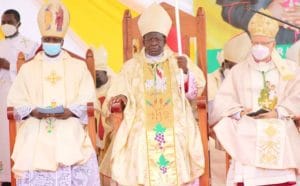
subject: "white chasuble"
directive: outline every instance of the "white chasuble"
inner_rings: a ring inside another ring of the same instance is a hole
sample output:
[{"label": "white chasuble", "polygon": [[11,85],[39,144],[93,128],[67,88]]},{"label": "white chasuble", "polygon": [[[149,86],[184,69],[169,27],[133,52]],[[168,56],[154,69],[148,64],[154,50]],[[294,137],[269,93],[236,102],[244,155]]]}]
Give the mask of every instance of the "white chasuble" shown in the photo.
[{"label": "white chasuble", "polygon": [[44,107],[55,107],[61,105],[66,105],[65,94],[66,94],[65,87],[65,65],[63,61],[52,61],[50,62],[46,62],[42,64],[42,68],[43,83],[42,81],[43,87],[43,103]]}]

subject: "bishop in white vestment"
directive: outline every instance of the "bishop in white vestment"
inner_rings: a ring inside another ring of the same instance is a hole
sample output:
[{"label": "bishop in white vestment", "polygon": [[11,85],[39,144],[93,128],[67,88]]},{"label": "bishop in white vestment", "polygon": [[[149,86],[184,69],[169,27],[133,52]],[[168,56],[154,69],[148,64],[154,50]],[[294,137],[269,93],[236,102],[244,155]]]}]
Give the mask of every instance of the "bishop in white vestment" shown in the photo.
[{"label": "bishop in white vestment", "polygon": [[[200,176],[204,173],[204,156],[199,128],[193,116],[192,110],[189,100],[195,100],[202,92],[205,84],[205,80],[202,72],[197,65],[192,62],[185,56],[179,56],[166,47],[166,37],[170,30],[172,22],[167,12],[159,5],[153,4],[144,11],[139,18],[138,24],[140,32],[143,37],[144,48],[130,60],[126,62],[116,80],[109,89],[107,96],[108,103],[105,107],[109,118],[116,113],[115,105],[120,102],[125,108],[120,126],[113,126],[116,132],[113,141],[111,151],[106,155],[109,161],[102,163],[100,169],[103,174],[109,176],[120,185],[133,186],[142,185],[149,186],[147,185],[157,186],[198,185]],[[186,78],[180,77],[180,70],[181,68]],[[104,163],[110,165],[105,167]],[[184,82],[187,86],[183,86]]]},{"label": "bishop in white vestment", "polygon": [[[275,37],[278,30],[278,23],[264,16],[257,14],[250,21],[249,28],[252,44],[251,52],[247,59],[234,66],[222,84],[219,91],[216,96],[210,122],[215,124],[214,130],[222,145],[232,158],[232,163],[227,178],[227,185],[243,185],[247,186],[266,185],[292,185],[299,184],[296,177],[300,169],[300,135],[292,118],[300,113],[300,78],[298,65],[292,61],[282,59],[275,49]],[[254,113],[260,110],[267,113]]]},{"label": "bishop in white vestment", "polygon": [[24,64],[21,68],[9,92],[8,99],[8,105],[13,106],[16,110],[16,117],[19,121],[15,145],[13,151],[12,158],[14,162],[13,170],[17,179],[17,185],[23,186],[32,185],[96,186],[100,184],[96,154],[87,131],[85,127],[87,123],[87,109],[86,104],[92,101],[98,110],[93,79],[84,62],[72,57],[66,52],[61,49],[63,42],[63,38],[67,30],[69,23],[69,14],[66,8],[60,3],[56,1],[51,1],[42,6],[39,12],[38,18],[40,30],[42,35],[42,41],[43,51],[39,52],[30,62]]}]

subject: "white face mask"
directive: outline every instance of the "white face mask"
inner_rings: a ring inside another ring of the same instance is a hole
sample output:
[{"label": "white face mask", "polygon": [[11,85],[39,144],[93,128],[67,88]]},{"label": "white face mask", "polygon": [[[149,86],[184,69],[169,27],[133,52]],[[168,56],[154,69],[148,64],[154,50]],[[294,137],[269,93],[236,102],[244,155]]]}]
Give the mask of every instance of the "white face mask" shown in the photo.
[{"label": "white face mask", "polygon": [[266,58],[270,55],[270,51],[269,48],[263,45],[257,44],[258,45],[253,45],[251,50],[253,57],[257,60],[262,60]]},{"label": "white face mask", "polygon": [[17,27],[13,25],[9,24],[3,24],[2,26],[1,24],[1,28],[3,32],[6,37],[9,37],[13,35],[17,32]]}]

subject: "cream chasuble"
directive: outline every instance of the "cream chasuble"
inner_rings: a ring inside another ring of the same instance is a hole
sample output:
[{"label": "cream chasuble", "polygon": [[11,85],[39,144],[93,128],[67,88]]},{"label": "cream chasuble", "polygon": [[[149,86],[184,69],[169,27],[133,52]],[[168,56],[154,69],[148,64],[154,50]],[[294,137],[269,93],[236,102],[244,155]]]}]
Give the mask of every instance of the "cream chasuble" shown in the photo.
[{"label": "cream chasuble", "polygon": [[[289,67],[297,75],[292,79],[282,76],[280,71],[288,69],[279,69],[274,60],[282,60],[275,51],[272,54],[272,61],[268,63],[256,63],[250,55],[246,61],[235,66],[226,78],[221,86],[214,103],[214,109],[210,118],[210,123],[217,123],[214,128],[217,136],[224,148],[232,157],[234,161],[232,165],[228,180],[234,183],[242,182],[246,185],[262,185],[288,182],[296,180],[296,170],[300,168],[299,148],[297,148],[300,144],[300,136],[293,121],[289,117],[300,112],[299,101],[299,93],[300,84],[299,69],[295,63],[286,60],[281,62],[287,63]],[[255,119],[251,117],[244,116],[238,120],[234,118],[235,114],[245,108],[250,108],[254,112],[261,108],[272,110],[276,109],[280,118],[268,119]]]},{"label": "cream chasuble", "polygon": [[65,86],[66,81],[65,78],[65,66],[64,62],[57,59],[57,61],[48,62],[44,62],[42,65],[43,85],[43,103],[44,107],[54,107],[60,105],[65,105],[66,101],[65,99],[66,95]]},{"label": "cream chasuble", "polygon": [[[151,62],[145,56],[144,50],[133,58],[125,63],[121,72],[115,79],[117,83],[113,83],[107,94],[107,101],[113,96],[122,94],[126,96],[128,100],[124,114],[124,118],[113,141],[113,146],[109,154],[110,166],[101,164],[101,172],[107,176],[111,176],[118,184],[127,186],[146,185],[156,186],[165,184],[174,186],[188,183],[199,177],[203,173],[204,163],[204,159],[202,146],[199,129],[193,115],[189,101],[185,99],[186,112],[183,113],[181,93],[177,79],[176,79],[178,68],[176,56],[166,47],[163,55],[158,62]],[[195,75],[199,96],[205,84],[205,82],[202,71],[196,65],[189,61],[188,65],[190,71]],[[109,114],[106,102],[103,107],[105,113]],[[108,167],[111,169],[104,169]]]},{"label": "cream chasuble", "polygon": [[[87,102],[93,102],[97,109],[95,93],[94,83],[85,63],[70,57],[66,52],[62,52],[56,61],[47,60],[41,51],[32,61],[23,65],[9,93],[8,100],[8,105],[13,106],[17,108],[27,106],[33,109],[37,107],[51,107],[61,105],[65,107],[70,107],[76,105],[86,105]],[[72,117],[66,120],[62,120],[51,118],[39,120],[30,116],[28,119],[20,122],[20,126],[17,133],[16,141],[12,157],[14,164],[13,170],[18,176],[22,176],[23,172],[35,170],[54,171],[61,165],[67,166],[85,163],[94,151],[89,137],[84,127],[78,118]]]}]

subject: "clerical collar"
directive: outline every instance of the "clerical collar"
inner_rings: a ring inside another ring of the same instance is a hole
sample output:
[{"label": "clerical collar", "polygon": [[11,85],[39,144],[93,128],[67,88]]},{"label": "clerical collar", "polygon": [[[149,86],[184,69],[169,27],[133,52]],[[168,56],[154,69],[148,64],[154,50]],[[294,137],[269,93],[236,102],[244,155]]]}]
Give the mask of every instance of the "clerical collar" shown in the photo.
[{"label": "clerical collar", "polygon": [[273,69],[276,68],[276,67],[273,61],[271,60],[267,62],[256,62],[255,60],[251,60],[250,62],[250,66],[254,68],[255,70],[262,71],[268,71]]},{"label": "clerical collar", "polygon": [[151,63],[156,63],[161,62],[161,58],[162,59],[164,55],[163,51],[161,54],[157,56],[153,56],[146,54],[145,55],[146,59],[148,59],[148,62]]},{"label": "clerical collar", "polygon": [[53,63],[61,61],[62,57],[62,52],[63,54],[62,50],[59,55],[55,57],[51,57],[47,56],[43,51],[43,61],[50,63]]}]

